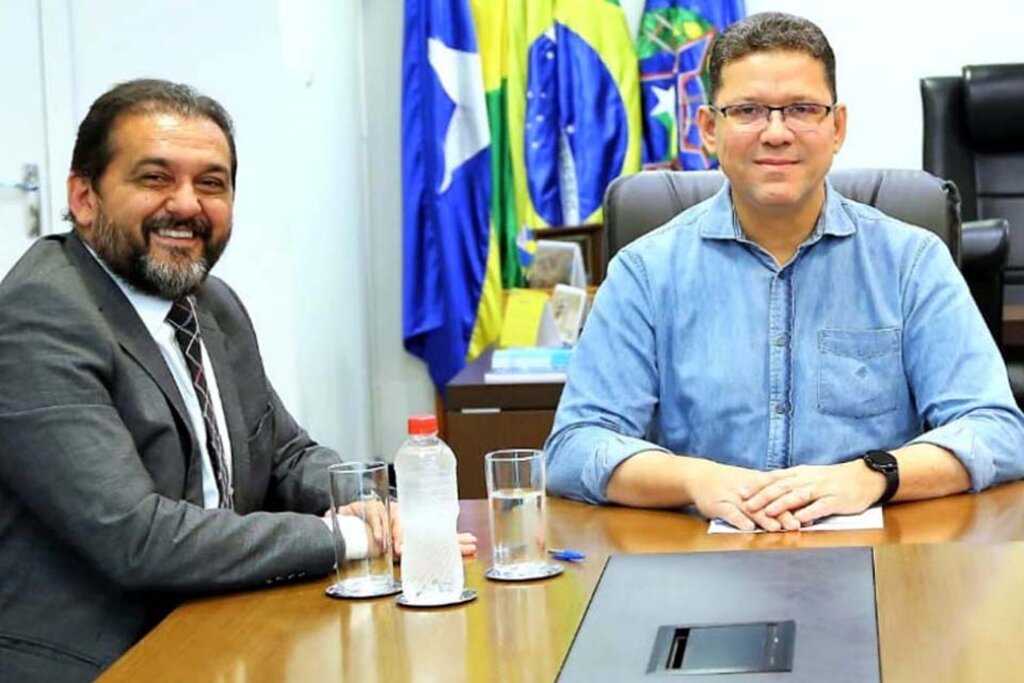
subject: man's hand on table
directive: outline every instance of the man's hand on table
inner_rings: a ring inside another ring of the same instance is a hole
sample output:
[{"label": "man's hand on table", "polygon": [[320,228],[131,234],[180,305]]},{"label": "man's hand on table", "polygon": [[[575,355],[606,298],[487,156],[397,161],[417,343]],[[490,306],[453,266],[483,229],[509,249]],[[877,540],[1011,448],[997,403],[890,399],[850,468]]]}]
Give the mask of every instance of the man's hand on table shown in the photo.
[{"label": "man's hand on table", "polygon": [[741,530],[752,531],[759,528],[769,531],[800,528],[800,524],[789,511],[784,511],[775,515],[768,514],[764,508],[748,509],[747,500],[777,480],[769,473],[723,464],[700,458],[689,458],[687,479],[690,496],[700,513],[710,519],[720,519]]},{"label": "man's hand on table", "polygon": [[[361,517],[366,524],[369,557],[376,557],[384,553],[387,549],[384,544],[385,511],[384,502],[358,502],[337,508],[340,516],[352,516]],[[389,503],[391,522],[391,535],[396,559],[400,557],[404,538],[398,502]],[[460,551],[463,556],[471,556],[477,554],[477,539],[472,533],[458,533],[458,539]],[[330,510],[323,516],[328,517]]]},{"label": "man's hand on table", "polygon": [[821,518],[836,514],[857,514],[863,512],[880,498],[885,488],[885,479],[881,474],[874,472],[859,460],[831,465],[804,465],[768,472],[769,481],[743,495],[742,512],[749,517],[775,519],[784,530],[796,530]]},{"label": "man's hand on table", "polygon": [[[396,557],[400,557],[404,537],[402,527],[400,521],[399,504],[396,502],[392,504],[392,526],[395,551]],[[458,534],[458,539],[460,551],[462,556],[472,556],[476,554],[477,550],[477,539],[472,533],[464,532]]]}]

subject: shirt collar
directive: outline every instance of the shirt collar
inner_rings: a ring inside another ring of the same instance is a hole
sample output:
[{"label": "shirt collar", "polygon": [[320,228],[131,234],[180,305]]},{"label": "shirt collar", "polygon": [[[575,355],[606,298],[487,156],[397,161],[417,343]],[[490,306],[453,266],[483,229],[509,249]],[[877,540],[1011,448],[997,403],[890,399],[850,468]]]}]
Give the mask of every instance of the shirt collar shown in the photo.
[{"label": "shirt collar", "polygon": [[131,285],[110,269],[108,265],[93,249],[89,244],[82,241],[88,251],[110,277],[116,283],[137,313],[145,326],[152,336],[156,337],[160,331],[171,308],[173,302],[154,295],[142,292]]},{"label": "shirt collar", "polygon": [[[710,199],[710,205],[700,229],[701,237],[712,239],[727,239],[739,241],[747,241],[736,217],[730,193],[730,184],[727,180],[718,193]],[[823,209],[814,229],[805,243],[814,243],[824,235],[839,236],[847,236],[856,233],[856,226],[843,209],[844,198],[838,194],[826,177],[824,181],[826,191]]]}]

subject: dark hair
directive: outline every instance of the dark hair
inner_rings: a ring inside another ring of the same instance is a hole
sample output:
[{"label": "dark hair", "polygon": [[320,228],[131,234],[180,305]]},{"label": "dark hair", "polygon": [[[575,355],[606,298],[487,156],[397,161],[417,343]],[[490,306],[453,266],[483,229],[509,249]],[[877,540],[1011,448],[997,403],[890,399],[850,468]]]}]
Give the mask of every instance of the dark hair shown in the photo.
[{"label": "dark hair", "polygon": [[226,110],[215,100],[198,92],[190,86],[157,79],[137,79],[116,85],[98,98],[92,105],[79,127],[71,164],[71,172],[80,177],[89,179],[94,187],[105,171],[114,153],[110,141],[110,134],[118,118],[123,115],[146,113],[173,113],[188,117],[204,117],[215,123],[223,132],[228,141],[231,157],[231,179],[234,186],[237,169],[237,158],[231,119]]},{"label": "dark hair", "polygon": [[713,103],[721,86],[722,70],[728,64],[756,52],[775,51],[795,51],[802,52],[819,61],[824,67],[827,81],[834,102],[837,96],[835,72],[835,56],[827,38],[819,27],[809,20],[789,14],[774,12],[766,12],[752,15],[730,26],[714,39],[709,58],[709,75],[710,85],[709,102]]}]

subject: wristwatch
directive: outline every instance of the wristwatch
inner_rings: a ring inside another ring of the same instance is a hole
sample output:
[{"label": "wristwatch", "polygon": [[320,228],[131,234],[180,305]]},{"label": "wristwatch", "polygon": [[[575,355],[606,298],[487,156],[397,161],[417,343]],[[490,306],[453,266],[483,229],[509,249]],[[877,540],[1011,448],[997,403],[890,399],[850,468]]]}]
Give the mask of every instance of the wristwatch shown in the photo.
[{"label": "wristwatch", "polygon": [[864,462],[870,469],[883,475],[886,481],[886,486],[883,493],[876,503],[878,505],[883,505],[890,501],[896,493],[899,486],[899,474],[898,463],[895,457],[889,452],[880,450],[870,450],[862,455]]}]

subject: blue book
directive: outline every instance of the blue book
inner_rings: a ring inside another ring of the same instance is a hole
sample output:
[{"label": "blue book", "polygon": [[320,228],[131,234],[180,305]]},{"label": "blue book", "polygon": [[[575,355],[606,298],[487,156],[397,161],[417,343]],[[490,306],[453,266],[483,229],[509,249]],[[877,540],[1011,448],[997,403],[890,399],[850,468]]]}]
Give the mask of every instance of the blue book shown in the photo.
[{"label": "blue book", "polygon": [[544,372],[566,372],[572,354],[573,348],[558,348],[518,347],[517,348],[499,349],[494,351],[491,362],[491,373],[512,373],[527,372],[531,373]]}]

